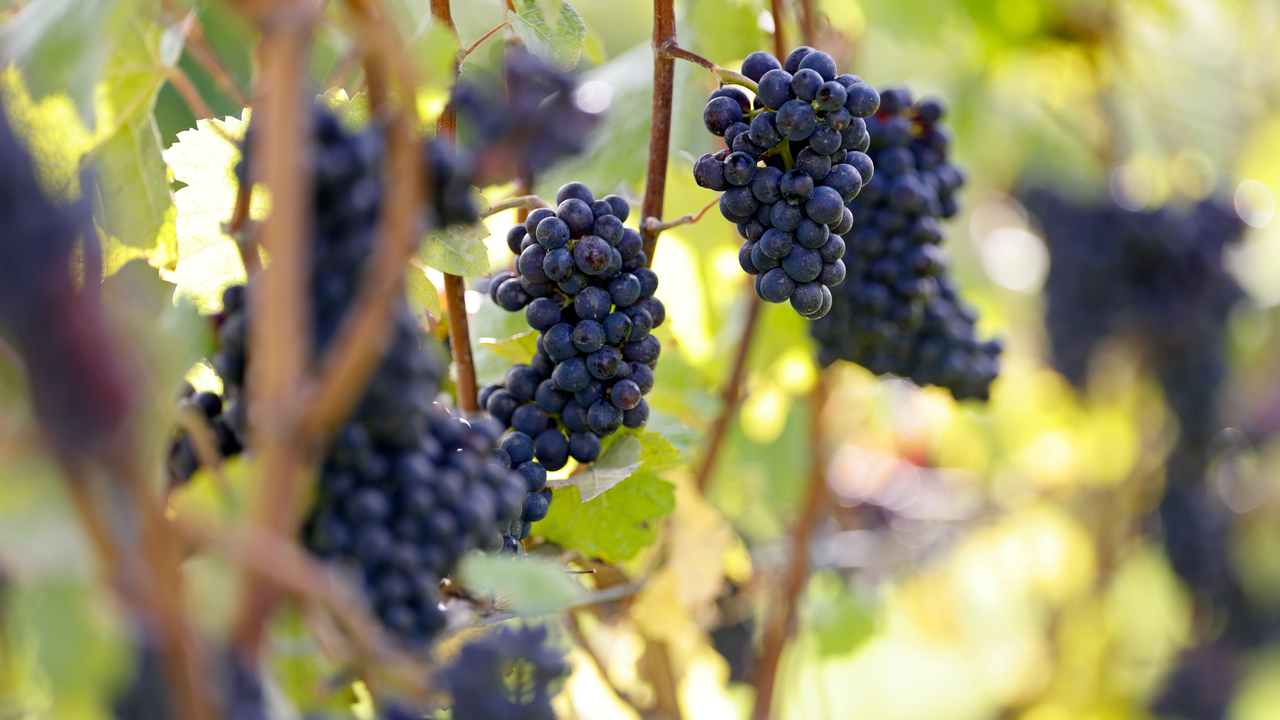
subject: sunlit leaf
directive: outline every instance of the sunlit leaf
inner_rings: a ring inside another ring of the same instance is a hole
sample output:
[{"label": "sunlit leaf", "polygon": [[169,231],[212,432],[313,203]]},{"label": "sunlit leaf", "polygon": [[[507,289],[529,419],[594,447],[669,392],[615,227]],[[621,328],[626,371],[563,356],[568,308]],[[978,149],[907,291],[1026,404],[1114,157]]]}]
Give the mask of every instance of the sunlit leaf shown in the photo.
[{"label": "sunlit leaf", "polygon": [[587,37],[586,27],[578,13],[568,2],[561,2],[553,23],[548,20],[543,8],[536,0],[514,0],[515,11],[509,14],[509,19],[516,34],[528,48],[554,71],[563,72],[573,69],[577,64]]},{"label": "sunlit leaf", "polygon": [[[176,271],[177,285],[176,296],[190,298],[202,312],[213,312],[220,308],[222,289],[245,280],[244,268],[235,242],[221,230],[222,223],[230,219],[234,209],[238,185],[234,170],[240,156],[239,142],[243,140],[251,112],[246,107],[240,120],[235,118],[200,120],[196,129],[180,133],[178,142],[165,151],[164,156],[175,178],[188,185],[175,193],[178,259]],[[268,201],[265,192],[255,188],[250,207],[250,217],[261,220],[267,215]]]},{"label": "sunlit leaf", "polygon": [[674,507],[675,485],[642,470],[635,473],[595,499],[585,503],[581,502],[578,488],[570,486],[556,491],[547,518],[535,524],[533,532],[556,544],[611,562],[630,559],[655,540],[660,518],[670,513]]},{"label": "sunlit leaf", "polygon": [[489,273],[488,256],[485,241],[490,234],[482,222],[469,225],[453,225],[430,232],[418,253],[418,257],[423,264],[446,273],[464,277],[479,277]]},{"label": "sunlit leaf", "polygon": [[0,70],[0,90],[3,94],[5,108],[15,133],[23,142],[32,156],[41,185],[49,195],[67,200],[76,198],[80,192],[75,173],[81,157],[93,145],[93,133],[82,121],[71,98],[64,93],[50,94],[37,101],[30,96],[22,73],[13,65]]},{"label": "sunlit leaf", "polygon": [[103,31],[110,23],[121,0],[32,0],[0,30],[0,56],[6,64],[14,63],[25,71],[29,88],[34,98],[39,100],[50,94],[65,93],[71,97],[83,118],[89,118],[94,89],[114,39]]},{"label": "sunlit leaf", "polygon": [[520,615],[538,615],[548,613],[585,594],[585,589],[568,575],[563,565],[532,557],[517,560],[510,557],[470,555],[462,563],[457,574],[464,587],[472,592],[496,596],[499,603]]},{"label": "sunlit leaf", "polygon": [[339,120],[340,125],[348,132],[358,132],[364,129],[368,122],[370,111],[368,94],[364,92],[358,93],[353,97],[349,97],[344,88],[331,88],[318,98]]},{"label": "sunlit leaf", "polygon": [[470,318],[470,333],[477,378],[480,384],[499,382],[512,363],[512,359],[499,354],[493,350],[493,344],[500,343],[504,339],[520,335],[530,331],[523,312],[508,313],[485,296],[477,313]]},{"label": "sunlit leaf", "polygon": [[486,347],[495,354],[518,364],[528,364],[536,352],[536,341],[538,337],[538,332],[533,330],[501,339],[483,338],[479,340],[481,345]]},{"label": "sunlit leaf", "polygon": [[423,270],[410,264],[406,269],[406,292],[411,308],[417,314],[424,310],[439,318],[442,312],[438,291],[430,279]]}]

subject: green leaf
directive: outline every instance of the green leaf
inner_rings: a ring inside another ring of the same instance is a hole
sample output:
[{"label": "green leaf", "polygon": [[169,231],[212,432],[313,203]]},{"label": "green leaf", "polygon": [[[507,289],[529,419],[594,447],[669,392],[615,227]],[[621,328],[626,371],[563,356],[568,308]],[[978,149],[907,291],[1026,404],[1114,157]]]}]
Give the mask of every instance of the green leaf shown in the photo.
[{"label": "green leaf", "polygon": [[596,31],[588,25],[586,38],[584,43],[583,52],[592,63],[598,65],[606,61],[608,56],[604,41],[597,31]]},{"label": "green leaf", "polygon": [[13,63],[23,70],[33,97],[39,100],[50,94],[65,93],[70,96],[84,119],[90,118],[94,88],[103,69],[113,38],[102,30],[109,25],[119,0],[33,0],[11,19],[0,32],[0,58],[6,64]]},{"label": "green leaf", "polygon": [[471,225],[453,225],[430,232],[418,253],[418,258],[423,264],[446,273],[464,277],[479,277],[489,273],[489,261],[485,240],[491,235],[482,221]]},{"label": "green leaf", "polygon": [[442,312],[437,289],[423,270],[410,264],[406,269],[406,292],[410,306],[414,310],[415,315],[424,310],[439,318]]},{"label": "green leaf", "polygon": [[370,114],[370,106],[368,96],[365,92],[357,93],[354,98],[348,96],[345,89],[339,87],[330,89],[317,98],[338,118],[343,129],[352,133],[356,133],[364,129],[368,122]]},{"label": "green leaf", "polygon": [[623,561],[633,557],[656,538],[658,519],[670,513],[674,508],[675,485],[641,469],[602,495],[586,503],[581,502],[578,488],[570,486],[557,491],[548,516],[533,527],[535,533],[562,547],[574,549],[609,562]]},{"label": "green leaf", "polygon": [[543,9],[536,0],[514,0],[515,11],[509,15],[512,28],[525,45],[551,69],[557,72],[565,72],[575,67],[582,53],[587,36],[586,27],[578,13],[568,2],[561,2],[554,24],[548,22]]},{"label": "green leaf", "polygon": [[50,196],[72,199],[79,195],[79,185],[76,179],[76,171],[81,156],[93,146],[93,132],[83,124],[71,98],[64,94],[52,94],[36,102],[28,92],[25,79],[17,68],[11,66],[0,70],[0,90],[3,94],[5,108],[15,133],[23,142],[32,157],[41,185]]},{"label": "green leaf", "polygon": [[519,615],[540,615],[550,613],[585,594],[585,589],[568,575],[564,566],[534,557],[519,559],[502,556],[471,555],[464,559],[456,576],[468,590],[497,597],[500,602]]},{"label": "green leaf", "polygon": [[[199,120],[196,128],[179,134],[179,141],[165,151],[164,156],[175,179],[188,185],[175,193],[178,259],[176,269],[177,286],[175,297],[188,297],[201,312],[215,312],[221,307],[221,293],[227,286],[245,281],[245,273],[235,241],[222,232],[221,224],[230,219],[234,208],[238,185],[234,169],[240,157],[240,145],[250,118],[250,110],[246,107],[241,119]],[[266,194],[261,188],[255,188],[250,205],[250,217],[261,220],[266,216],[269,204]]]},{"label": "green leaf", "polygon": [[875,619],[867,605],[848,590],[848,585],[835,573],[824,571],[815,573],[807,584],[801,603],[800,615],[804,623],[817,637],[819,653],[826,656],[841,655],[850,652],[869,639],[875,628]]},{"label": "green leaf", "polygon": [[639,434],[622,434],[613,436],[595,462],[584,470],[564,479],[548,482],[554,488],[573,486],[579,490],[581,502],[586,503],[596,498],[633,474],[643,465],[648,473],[655,474],[671,468],[680,462],[680,453],[671,443],[655,433],[647,432]]},{"label": "green leaf", "polygon": [[115,22],[117,37],[95,97],[97,127],[110,133],[95,150],[94,165],[98,197],[94,198],[99,221],[106,232],[124,244],[146,249],[153,247],[173,201],[166,175],[159,134],[152,112],[158,92],[167,75],[161,45],[165,30],[144,11]]},{"label": "green leaf", "polygon": [[528,364],[536,352],[537,331],[529,331],[501,339],[480,338],[478,342],[495,354],[518,364]]},{"label": "green leaf", "polygon": [[478,383],[485,384],[500,381],[512,363],[510,358],[497,354],[493,346],[501,342],[498,338],[509,338],[528,332],[529,328],[522,312],[506,312],[486,297],[482,302],[479,310],[470,320],[470,332],[477,379]]}]

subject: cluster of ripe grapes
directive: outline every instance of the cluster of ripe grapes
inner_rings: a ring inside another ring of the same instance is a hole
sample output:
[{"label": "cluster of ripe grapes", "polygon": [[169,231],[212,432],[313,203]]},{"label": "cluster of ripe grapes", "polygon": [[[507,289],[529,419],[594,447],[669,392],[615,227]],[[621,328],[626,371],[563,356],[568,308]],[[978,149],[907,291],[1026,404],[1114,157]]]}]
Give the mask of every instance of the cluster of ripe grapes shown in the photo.
[{"label": "cluster of ripe grapes", "polygon": [[832,311],[811,329],[820,344],[819,359],[825,365],[840,359],[855,362],[877,374],[890,373],[909,378],[920,385],[930,384],[948,388],[957,399],[988,397],[990,384],[998,374],[999,341],[978,341],[974,331],[977,314],[960,302],[954,281],[946,275],[948,256],[939,246],[946,234],[942,221],[956,213],[955,191],[965,182],[962,170],[947,161],[951,132],[941,121],[946,109],[936,98],[914,102],[906,88],[887,88],[881,93],[879,111],[866,122],[875,172],[867,174],[861,193],[849,203],[855,228],[844,236],[845,264],[850,279],[834,291]]},{"label": "cluster of ripe grapes", "polygon": [[865,118],[873,114],[881,101],[876,90],[852,74],[838,74],[835,62],[828,54],[803,46],[792,51],[784,64],[768,52],[753,52],[743,63],[742,74],[759,84],[754,102],[737,87],[722,87],[711,94],[703,113],[706,129],[725,140],[727,149],[700,157],[694,167],[694,180],[702,187],[723,192],[720,198],[721,215],[735,224],[745,241],[738,254],[743,271],[756,276],[755,289],[761,300],[773,303],[788,302],[801,315],[812,320],[824,316],[832,306],[831,289],[846,278],[843,235],[853,226],[854,217],[846,207],[873,172],[873,162],[864,152],[869,142]]},{"label": "cluster of ripe grapes", "polygon": [[[422,332],[403,299],[395,308],[387,350],[353,414],[334,437],[322,461],[314,508],[304,524],[303,543],[319,556],[346,567],[362,580],[371,604],[386,627],[408,642],[423,642],[443,628],[445,620],[436,588],[468,548],[501,548],[501,531],[520,515],[525,483],[491,458],[501,428],[488,421],[466,422],[435,401],[445,366],[441,351]],[[313,115],[316,145],[311,151],[313,179],[311,269],[314,346],[317,355],[330,343],[354,298],[365,261],[371,254],[382,187],[382,145],[375,131],[347,135],[330,114],[317,107]],[[244,445],[243,385],[248,365],[246,338],[252,315],[252,285],[230,287],[223,295],[223,310],[214,318],[219,340],[212,364],[223,381],[228,403],[222,415],[236,447]],[[445,223],[474,217],[475,209],[435,205],[434,210]],[[214,408],[213,400],[203,394],[194,396]]]},{"label": "cluster of ripe grapes", "polygon": [[560,470],[572,458],[584,464],[596,460],[601,450],[600,439],[623,427],[640,428],[648,421],[649,409],[644,397],[652,388],[661,344],[650,332],[665,320],[665,306],[655,296],[659,277],[647,267],[639,233],[622,225],[630,213],[627,202],[614,194],[598,201],[587,186],[573,181],[558,189],[555,210],[541,208],[531,212],[524,223],[511,227],[506,240],[517,256],[514,272],[498,272],[489,283],[491,300],[508,312],[523,310],[529,326],[540,332],[532,361],[511,367],[501,383],[480,388],[480,405],[513,431],[500,443],[508,461],[526,480],[530,492],[520,524],[511,534],[516,541],[528,534],[529,524],[545,517],[551,492],[544,487],[546,472]]},{"label": "cluster of ripe grapes", "polygon": [[1277,622],[1250,602],[1231,560],[1231,515],[1208,480],[1216,437],[1223,426],[1217,405],[1218,393],[1227,375],[1226,332],[1228,315],[1243,293],[1223,266],[1224,250],[1241,239],[1245,226],[1231,206],[1209,199],[1184,207],[1166,206],[1136,212],[1111,203],[1092,205],[1051,190],[1028,190],[1019,197],[1043,230],[1052,260],[1045,287],[1047,328],[1053,365],[1076,386],[1086,385],[1090,360],[1099,343],[1109,337],[1126,337],[1144,345],[1150,367],[1178,424],[1178,438],[1166,461],[1166,489],[1157,512],[1163,542],[1172,566],[1200,601],[1208,604],[1224,621],[1222,635],[1213,643],[1187,654],[1154,707],[1163,714],[1200,718],[1224,717],[1236,678],[1222,669],[1238,662],[1241,654],[1277,635]]},{"label": "cluster of ripe grapes", "polygon": [[452,713],[453,720],[555,720],[556,714],[551,706],[552,684],[569,672],[569,667],[562,654],[547,645],[547,629],[541,625],[516,628],[504,626],[495,633],[464,646],[451,666],[444,671],[443,680],[453,698]]}]

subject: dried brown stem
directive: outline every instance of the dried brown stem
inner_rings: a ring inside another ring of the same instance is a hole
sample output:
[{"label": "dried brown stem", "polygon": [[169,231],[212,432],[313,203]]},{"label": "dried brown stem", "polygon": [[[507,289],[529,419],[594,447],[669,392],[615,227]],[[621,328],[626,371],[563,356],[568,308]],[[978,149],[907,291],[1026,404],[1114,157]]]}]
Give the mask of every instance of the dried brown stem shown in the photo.
[{"label": "dried brown stem", "polygon": [[827,379],[825,373],[820,373],[811,393],[811,425],[809,434],[812,463],[805,499],[791,532],[791,560],[782,584],[782,596],[773,609],[755,665],[755,683],[757,692],[753,716],[754,720],[766,720],[770,717],[778,665],[786,643],[795,630],[798,599],[809,573],[809,548],[814,528],[822,511],[827,507],[829,497],[825,475],[826,463],[822,416],[827,394]]},{"label": "dried brown stem", "polygon": [[[395,300],[401,296],[405,262],[410,256],[417,237],[417,219],[422,196],[422,170],[407,107],[395,110],[387,125],[386,200],[381,212],[379,238],[363,275],[356,298],[344,317],[334,342],[320,362],[317,395],[307,417],[307,434],[315,437],[326,437],[335,431],[347,417],[379,362],[392,321]],[[390,73],[389,60],[375,56],[368,58],[367,74],[374,88],[370,95],[376,111],[385,106]],[[371,17],[362,12],[356,14],[370,42],[391,42],[385,29],[376,25]]]},{"label": "dried brown stem", "polygon": [[800,0],[800,6],[799,21],[801,33],[804,44],[812,46],[815,44],[815,31],[812,0]]},{"label": "dried brown stem", "polygon": [[248,104],[248,97],[232,77],[225,64],[208,43],[199,20],[193,17],[185,48],[190,55],[205,71],[222,92],[239,105],[244,106]]},{"label": "dried brown stem", "polygon": [[[457,379],[457,404],[465,412],[470,414],[479,412],[477,396],[478,389],[472,352],[469,336],[469,324],[465,302],[465,283],[461,277],[445,273],[444,277],[451,352]],[[456,143],[456,108],[451,102],[442,113],[437,123],[437,139],[452,146]],[[457,31],[452,18],[449,0],[431,0],[431,11],[434,18],[443,23],[457,36]],[[455,74],[460,67],[455,63]]]},{"label": "dried brown stem", "polygon": [[673,0],[653,0],[653,27],[654,69],[651,127],[645,188],[640,218],[643,247],[649,266],[653,263],[658,233],[646,229],[647,219],[652,218],[661,223],[665,194],[665,184],[668,162],[674,78],[674,62],[670,50],[676,44],[676,26]]},{"label": "dried brown stem", "polygon": [[675,227],[688,224],[693,224],[699,221],[709,209],[717,205],[719,201],[717,199],[711,201],[706,205],[696,214],[688,214],[670,221],[664,222],[660,222],[655,218],[645,218],[645,229],[656,234]]},{"label": "dried brown stem", "polygon": [[769,0],[769,7],[774,27],[773,37],[774,53],[779,60],[785,62],[787,55],[787,49],[780,5],[783,0]]},{"label": "dried brown stem", "polygon": [[490,37],[501,30],[509,24],[509,23],[505,21],[491,30],[477,40],[469,47],[460,53],[460,59],[464,59],[476,50],[480,44],[481,44]]},{"label": "dried brown stem", "polygon": [[735,414],[740,403],[741,387],[751,344],[755,334],[762,303],[752,288],[748,288],[748,308],[741,338],[734,359],[734,364],[729,378],[722,392],[722,408],[711,429],[707,446],[702,455],[702,463],[699,467],[696,477],[696,483],[700,492],[705,492],[713,472],[717,458],[730,422]]},{"label": "dried brown stem", "polygon": [[[250,367],[247,388],[250,404],[255,409],[252,443],[262,459],[263,476],[271,481],[260,483],[253,521],[268,532],[287,533],[294,527],[302,502],[305,457],[298,441],[297,386],[306,368],[311,335],[306,247],[310,178],[301,171],[310,129],[307,116],[302,113],[303,80],[314,19],[314,5],[306,0],[297,0],[274,6],[255,18],[263,31],[259,52],[260,69],[255,106],[261,109],[254,119],[259,131],[252,138],[254,156],[258,158],[263,180],[272,193],[272,212],[263,225],[260,237],[273,262],[258,280],[251,301],[256,322],[250,327],[249,352],[256,360]],[[267,621],[275,607],[276,594],[267,585],[249,582],[238,610],[234,633],[237,648],[245,658],[256,658]]]},{"label": "dried brown stem", "polygon": [[183,99],[185,103],[197,119],[210,118],[214,116],[212,111],[186,73],[179,67],[175,65],[169,69],[167,76],[170,83]]}]

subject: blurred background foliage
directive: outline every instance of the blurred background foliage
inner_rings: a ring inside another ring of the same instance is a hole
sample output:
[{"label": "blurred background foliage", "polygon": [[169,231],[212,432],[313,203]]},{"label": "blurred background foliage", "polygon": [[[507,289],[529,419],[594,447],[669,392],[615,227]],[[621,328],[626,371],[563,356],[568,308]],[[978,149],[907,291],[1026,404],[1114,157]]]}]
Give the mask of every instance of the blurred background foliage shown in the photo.
[{"label": "blurred background foliage", "polygon": [[[1280,605],[1280,223],[1271,219],[1280,185],[1280,4],[1266,0],[814,0],[814,45],[876,87],[901,84],[948,101],[957,159],[969,169],[965,207],[950,224],[949,249],[966,298],[980,310],[980,335],[1005,339],[1003,367],[989,403],[955,403],[947,393],[841,364],[830,369],[823,421],[834,507],[816,532],[797,634],[783,656],[776,707],[778,718],[1104,720],[1145,717],[1183,653],[1213,640],[1223,621],[1200,609],[1173,571],[1147,519],[1163,494],[1163,461],[1177,432],[1140,353],[1119,341],[1095,355],[1086,391],[1076,391],[1048,365],[1040,294],[1049,259],[1036,227],[1009,194],[1029,181],[1087,199],[1126,198],[1140,207],[1186,204],[1214,194],[1234,203],[1251,227],[1228,264],[1247,294],[1229,321],[1230,380],[1220,400],[1224,420],[1242,439],[1216,458],[1209,483],[1234,511],[1231,556],[1252,600]],[[745,717],[751,702],[751,649],[765,605],[788,558],[787,536],[811,464],[811,392],[820,372],[806,322],[785,306],[765,306],[749,360],[742,405],[703,499],[686,464],[662,474],[675,485],[675,503],[655,545],[617,560],[624,576],[647,579],[644,591],[625,607],[574,614],[565,638],[575,669],[555,703],[562,716],[587,719],[649,716],[671,691],[684,718]],[[43,707],[50,717],[98,718],[122,641],[106,593],[88,582],[93,574],[48,461],[31,450],[28,419],[0,381],[0,563],[24,582],[11,589],[11,636],[0,637],[0,718]],[[658,332],[667,347],[652,397],[657,429],[695,465],[741,334],[749,286],[737,265],[735,228],[711,212],[700,222],[664,232],[654,261],[670,321]],[[589,151],[535,179],[544,198],[569,179],[640,200],[647,156],[652,71],[651,6],[640,0],[579,0],[573,3],[588,27],[578,97],[603,117]],[[680,45],[733,69],[751,51],[770,48],[773,22],[763,0],[687,0],[677,4]],[[695,213],[716,196],[692,183],[692,161],[720,142],[702,129],[701,106],[716,83],[702,68],[679,63],[665,217]],[[1222,673],[1232,720],[1280,717],[1280,647],[1263,647]],[[254,30],[222,3],[196,5],[205,36],[242,90],[252,81]],[[337,84],[358,91],[341,28],[331,27],[315,42],[311,71],[317,92]],[[197,121],[173,84],[160,87],[153,115],[165,149]],[[216,116],[240,117],[241,108],[187,51],[177,61]],[[465,45],[502,21],[499,0],[473,0],[453,9]],[[432,34],[426,0],[389,1],[428,66]],[[208,560],[192,570],[211,614],[230,601],[225,568]],[[507,337],[518,330],[486,304],[474,318],[473,339]],[[511,211],[488,219],[490,264],[505,267]],[[467,58],[463,74],[489,72],[501,61],[502,44],[494,41]],[[40,100],[92,126],[74,87],[43,78],[71,95]],[[675,688],[663,688],[651,669],[656,648],[670,657]],[[788,48],[801,44],[797,2],[782,7]],[[190,360],[203,350],[191,340],[155,366]],[[480,345],[481,379],[503,367]],[[152,309],[154,321],[181,324],[180,309]],[[15,687],[42,687],[42,695],[6,694]],[[510,193],[502,187],[484,189],[491,201]],[[67,182],[55,161],[50,185]],[[421,102],[439,110],[440,93]]]}]

